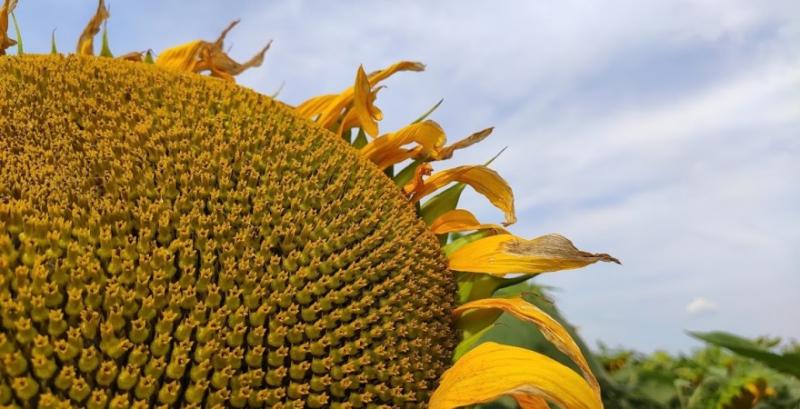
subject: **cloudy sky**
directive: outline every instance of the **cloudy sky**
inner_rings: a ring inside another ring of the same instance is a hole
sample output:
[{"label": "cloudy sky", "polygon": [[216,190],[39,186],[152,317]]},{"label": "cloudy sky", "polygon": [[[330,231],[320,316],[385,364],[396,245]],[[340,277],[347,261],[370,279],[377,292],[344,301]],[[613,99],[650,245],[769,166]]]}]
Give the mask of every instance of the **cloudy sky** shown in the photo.
[{"label": "cloudy sky", "polygon": [[[429,66],[425,73],[401,73],[388,81],[378,100],[387,117],[381,128],[389,131],[411,121],[442,97],[446,101],[434,115],[453,140],[488,126],[496,127],[491,139],[461,154],[454,163],[480,163],[508,145],[508,149],[494,164],[515,188],[519,220],[512,231],[526,237],[561,231],[584,250],[609,252],[622,260],[624,265],[602,265],[544,276],[538,282],[555,287],[559,305],[587,338],[649,351],[655,349],[686,350],[695,344],[683,330],[727,330],[750,336],[766,334],[800,338],[800,127],[800,2],[767,0],[491,2],[484,1],[400,2],[378,1],[327,2],[297,1],[111,1],[110,39],[114,52],[163,48],[197,38],[213,39],[232,18],[243,21],[228,37],[233,57],[247,58],[270,38],[275,40],[263,67],[240,76],[239,83],[270,95],[285,82],[281,99],[294,104],[312,95],[337,91],[351,84],[358,64],[371,71],[401,59],[421,60]],[[70,51],[96,4],[91,0],[21,0],[17,14],[27,50],[49,51],[51,31],[55,28],[59,48]],[[503,216],[472,194],[468,205],[489,222]]]}]

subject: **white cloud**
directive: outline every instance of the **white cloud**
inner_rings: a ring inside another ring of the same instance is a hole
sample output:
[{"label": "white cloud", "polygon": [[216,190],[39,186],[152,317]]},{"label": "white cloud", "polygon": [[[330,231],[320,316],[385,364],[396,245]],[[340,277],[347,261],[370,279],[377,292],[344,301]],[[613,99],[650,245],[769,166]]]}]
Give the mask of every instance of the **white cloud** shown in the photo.
[{"label": "white cloud", "polygon": [[718,305],[715,303],[703,297],[697,297],[687,304],[685,308],[686,312],[692,315],[697,315],[715,312],[718,310]]}]

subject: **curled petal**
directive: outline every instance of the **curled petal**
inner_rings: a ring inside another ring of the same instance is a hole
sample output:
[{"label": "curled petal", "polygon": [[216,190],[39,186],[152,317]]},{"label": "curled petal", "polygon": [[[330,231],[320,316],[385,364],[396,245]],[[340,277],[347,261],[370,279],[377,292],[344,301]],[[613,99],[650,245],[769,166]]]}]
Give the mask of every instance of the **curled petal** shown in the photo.
[{"label": "curled petal", "polygon": [[410,200],[417,201],[429,194],[453,182],[462,182],[472,187],[479,193],[485,196],[495,206],[505,213],[504,225],[511,225],[516,221],[513,192],[507,182],[496,172],[483,165],[465,165],[435,173],[425,180],[423,186],[415,191]]},{"label": "curled petal", "polygon": [[438,387],[431,397],[429,404],[429,409],[452,409],[464,406],[488,402],[505,395],[531,395],[554,402],[563,408],[578,409],[602,409],[602,403],[596,393],[576,372],[546,356],[526,349],[489,342],[482,344],[465,354],[449,369],[443,374]]},{"label": "curled petal", "polygon": [[269,49],[271,45],[271,41],[250,59],[242,63],[236,62],[225,53],[221,49],[211,53],[211,60],[210,67],[212,73],[221,72],[229,76],[235,76],[240,74],[247,69],[260,66],[263,62],[266,53]]},{"label": "curled petal", "polygon": [[371,85],[373,86],[394,74],[400,71],[415,71],[417,72],[424,71],[425,65],[419,62],[407,61],[400,61],[386,68],[370,73],[368,77]]},{"label": "curled petal", "polygon": [[521,298],[504,299],[500,298],[487,298],[469,302],[460,306],[453,310],[454,316],[460,316],[468,311],[475,310],[497,309],[510,314],[521,320],[531,323],[537,326],[544,337],[577,364],[586,380],[599,396],[600,392],[600,386],[582,352],[565,328],[561,324],[539,308]]},{"label": "curled petal", "polygon": [[360,151],[362,155],[374,163],[381,169],[402,161],[409,158],[413,151],[406,149],[402,146],[412,143],[417,143],[422,149],[431,151],[445,142],[445,134],[442,128],[435,121],[427,120],[406,126],[395,132],[380,136],[366,145]]},{"label": "curled petal", "polygon": [[[338,122],[341,118],[343,111],[353,103],[355,89],[352,86],[339,93],[337,99],[329,101],[324,111],[320,113],[320,117],[317,119],[317,123],[324,128],[329,128]],[[415,62],[401,61],[391,66],[373,73],[367,76],[370,88],[374,87],[380,82],[397,72],[402,71],[421,71],[425,68],[423,64]],[[300,105],[304,105],[309,100]]]},{"label": "curled petal", "polygon": [[414,195],[423,185],[423,177],[432,174],[432,166],[428,163],[423,163],[415,169],[414,177],[412,179],[409,183],[405,185],[403,189],[406,194],[410,195]]},{"label": "curled petal", "polygon": [[531,274],[579,268],[600,261],[620,263],[617,259],[607,254],[594,254],[578,250],[569,240],[559,234],[550,234],[530,240],[526,240],[509,234],[501,234],[480,239],[467,244],[450,254],[449,259],[449,268],[454,271],[477,272],[500,276],[511,273]]},{"label": "curled petal", "polygon": [[359,66],[353,88],[353,105],[344,118],[340,127],[340,135],[343,130],[358,126],[367,134],[373,137],[378,136],[378,126],[377,121],[382,119],[382,112],[373,104],[378,90],[373,91],[365,73],[363,66]]},{"label": "curled petal", "polygon": [[248,68],[260,66],[263,62],[264,56],[271,45],[271,41],[249,60],[243,63],[236,62],[223,51],[224,39],[229,31],[238,24],[238,20],[229,24],[214,43],[199,40],[195,40],[163,51],[156,60],[155,64],[171,69],[194,72],[210,71],[211,75],[232,81],[234,76],[238,75]]},{"label": "curled petal", "polygon": [[109,13],[104,3],[104,0],[99,0],[98,7],[95,14],[87,24],[80,36],[79,39],[76,50],[77,54],[82,55],[94,55],[93,42],[94,36],[99,33],[102,23],[109,17]]},{"label": "curled petal", "polygon": [[443,214],[433,221],[429,227],[436,234],[443,234],[453,232],[457,232],[473,230],[487,230],[489,229],[504,233],[508,233],[504,227],[496,224],[481,224],[471,212],[463,209],[454,209]]},{"label": "curled petal", "polygon": [[13,11],[16,6],[17,2],[16,0],[4,0],[2,7],[0,7],[0,55],[4,55],[6,54],[5,50],[13,45],[17,44],[17,41],[8,37],[7,35],[9,23],[9,14]]}]

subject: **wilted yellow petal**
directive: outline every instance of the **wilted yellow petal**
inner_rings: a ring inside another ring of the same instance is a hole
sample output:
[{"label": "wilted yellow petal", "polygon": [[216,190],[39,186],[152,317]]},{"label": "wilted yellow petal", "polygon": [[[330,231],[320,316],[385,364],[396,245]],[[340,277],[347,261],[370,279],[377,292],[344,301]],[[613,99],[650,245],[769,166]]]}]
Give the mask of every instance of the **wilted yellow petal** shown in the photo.
[{"label": "wilted yellow petal", "polygon": [[423,163],[415,169],[413,178],[410,182],[403,187],[404,192],[408,195],[412,195],[422,188],[424,183],[423,181],[423,177],[432,174],[432,166],[428,163]]},{"label": "wilted yellow petal", "polygon": [[201,40],[195,40],[190,42],[162,51],[155,60],[155,64],[167,68],[182,71],[187,71],[194,72],[200,63],[200,56],[201,50],[211,47],[209,43]]},{"label": "wilted yellow petal", "polygon": [[453,232],[457,232],[473,230],[483,230],[492,229],[498,232],[508,233],[504,227],[496,224],[481,224],[471,212],[463,209],[455,209],[446,212],[433,221],[429,227],[436,234],[443,234]]},{"label": "wilted yellow petal", "polygon": [[[349,87],[337,95],[338,99],[330,101],[316,122],[321,126],[328,129],[340,120],[344,110],[353,103],[354,95],[354,87]],[[399,71],[423,71],[424,65],[417,62],[402,61],[382,70],[377,71],[367,76],[370,88],[374,88],[378,83]],[[309,100],[301,104],[302,105],[311,100]]]},{"label": "wilted yellow petal", "polygon": [[334,94],[328,94],[315,97],[305,101],[296,107],[295,111],[299,115],[308,119],[313,119],[329,108],[331,104],[335,104],[340,95]]},{"label": "wilted yellow petal", "polygon": [[490,135],[493,131],[493,127],[490,127],[475,133],[455,143],[440,149],[436,154],[435,160],[444,160],[449,159],[452,157],[455,150],[466,148],[481,141]]},{"label": "wilted yellow petal", "polygon": [[549,409],[549,405],[547,403],[543,398],[536,396],[520,394],[514,394],[513,397],[521,409]]},{"label": "wilted yellow petal", "polygon": [[516,220],[513,193],[507,182],[496,172],[483,165],[465,165],[435,173],[425,180],[423,186],[414,193],[410,200],[417,201],[429,194],[453,182],[461,182],[471,186],[479,193],[485,196],[494,205],[505,213],[504,225],[513,224]]},{"label": "wilted yellow petal", "polygon": [[400,61],[386,68],[370,73],[368,77],[370,84],[373,86],[394,74],[400,71],[415,71],[417,72],[424,71],[425,65],[419,62],[407,61]]},{"label": "wilted yellow petal", "polygon": [[133,51],[120,56],[116,57],[118,59],[136,62],[140,62],[144,60],[145,52],[137,51]]},{"label": "wilted yellow petal", "polygon": [[498,309],[513,315],[519,319],[536,325],[544,337],[577,364],[589,384],[599,396],[600,392],[599,384],[580,349],[567,331],[561,324],[546,313],[534,305],[521,298],[504,299],[500,298],[487,298],[469,302],[460,306],[453,310],[454,316],[460,316],[466,312],[472,310]]},{"label": "wilted yellow petal", "polygon": [[378,135],[378,126],[377,121],[382,119],[382,114],[380,110],[374,106],[374,101],[378,90],[373,91],[362,65],[358,67],[354,88],[352,106],[341,123],[339,133],[353,127],[360,127],[368,135],[375,137]]},{"label": "wilted yellow petal", "polygon": [[95,14],[87,24],[80,36],[76,49],[77,54],[82,55],[94,55],[93,44],[94,36],[99,33],[102,23],[110,16],[106,7],[105,8],[104,0],[99,0],[98,7]]},{"label": "wilted yellow petal", "polygon": [[449,255],[449,269],[456,271],[483,273],[501,276],[511,273],[531,274],[579,268],[600,261],[620,263],[618,260],[606,254],[594,254],[578,250],[569,240],[559,234],[550,234],[530,240],[523,239],[509,234],[502,234],[487,237],[474,241],[463,246]]},{"label": "wilted yellow petal", "polygon": [[440,125],[431,120],[427,120],[406,126],[395,132],[380,136],[363,147],[360,152],[365,157],[373,162],[381,169],[402,161],[409,158],[412,152],[411,150],[402,148],[403,146],[412,143],[417,143],[423,150],[432,151],[437,147],[442,145],[445,140],[445,134]]},{"label": "wilted yellow petal", "polygon": [[221,49],[211,53],[210,59],[211,59],[209,68],[212,72],[212,74],[219,73],[223,73],[227,76],[233,77],[240,74],[247,69],[260,66],[263,62],[266,53],[269,49],[271,45],[271,41],[251,58],[243,63],[238,63],[221,50]]},{"label": "wilted yellow petal", "polygon": [[3,6],[0,9],[0,55],[4,55],[6,54],[5,50],[18,43],[13,39],[9,38],[7,35],[9,23],[9,14],[13,11],[16,6],[17,2],[16,0],[4,0]]},{"label": "wilted yellow petal", "polygon": [[196,40],[163,51],[154,62],[158,65],[175,70],[196,72],[209,71],[212,76],[232,81],[234,77],[249,68],[259,66],[263,63],[264,55],[270,47],[271,41],[249,60],[243,63],[238,63],[227,55],[223,50],[224,39],[229,31],[238,24],[238,20],[231,22],[222,32],[216,41],[212,43],[200,40]]},{"label": "wilted yellow petal", "polygon": [[444,373],[438,387],[431,397],[429,404],[429,409],[451,409],[469,405],[488,402],[505,395],[532,395],[554,402],[563,408],[576,409],[600,409],[604,406],[595,392],[576,372],[546,356],[530,350],[488,342],[478,346],[464,355],[449,369]]}]

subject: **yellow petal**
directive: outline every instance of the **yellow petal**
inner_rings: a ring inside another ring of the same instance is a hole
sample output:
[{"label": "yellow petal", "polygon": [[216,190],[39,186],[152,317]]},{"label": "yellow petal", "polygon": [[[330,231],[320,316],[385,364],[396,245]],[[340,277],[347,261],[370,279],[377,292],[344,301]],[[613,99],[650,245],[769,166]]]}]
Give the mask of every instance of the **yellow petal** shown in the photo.
[{"label": "yellow petal", "polygon": [[116,57],[117,59],[130,61],[135,62],[142,62],[144,58],[145,54],[145,52],[137,51],[133,51],[120,56]]},{"label": "yellow petal", "polygon": [[547,403],[543,398],[536,396],[520,394],[514,394],[513,397],[521,409],[549,409],[549,405]]},{"label": "yellow petal", "polygon": [[7,35],[9,23],[9,14],[13,11],[16,6],[17,2],[16,0],[4,0],[3,5],[0,9],[0,55],[4,55],[6,54],[5,50],[18,43],[13,39],[9,38]]},{"label": "yellow petal", "polygon": [[410,200],[417,201],[423,197],[453,182],[462,182],[472,187],[479,193],[488,198],[491,203],[505,213],[504,225],[513,224],[516,220],[513,193],[507,182],[496,172],[483,165],[465,165],[435,173],[425,180],[423,187],[417,190]]},{"label": "yellow petal", "polygon": [[563,408],[578,409],[602,409],[602,403],[595,392],[576,372],[546,356],[530,350],[488,342],[478,346],[464,355],[449,369],[443,375],[438,387],[431,397],[429,404],[429,409],[451,409],[469,405],[488,402],[505,395],[532,395],[554,402]]},{"label": "yellow petal", "polygon": [[453,310],[454,316],[459,316],[468,311],[474,310],[497,309],[510,314],[521,320],[531,323],[537,326],[544,337],[577,364],[589,384],[599,396],[600,392],[599,384],[580,349],[567,331],[561,324],[546,313],[534,305],[521,298],[504,299],[500,298],[487,298],[469,302],[460,306]]},{"label": "yellow petal", "polygon": [[210,48],[210,43],[200,40],[196,40],[162,51],[155,60],[155,64],[163,67],[180,71],[186,71],[195,72],[200,62],[200,55],[201,51]]},{"label": "yellow petal", "polygon": [[99,33],[102,23],[110,16],[106,7],[105,8],[104,0],[99,0],[98,6],[95,14],[87,24],[80,36],[79,39],[76,50],[77,54],[82,55],[94,55],[93,44],[94,36]]},{"label": "yellow petal", "polygon": [[[339,93],[337,98],[327,105],[325,110],[320,115],[317,121],[319,125],[325,128],[329,128],[338,122],[341,118],[343,111],[353,102],[355,89],[352,86]],[[370,88],[375,87],[378,83],[399,71],[423,71],[424,65],[417,62],[401,61],[389,67],[371,74],[367,76]]]},{"label": "yellow petal", "polygon": [[417,143],[423,150],[433,151],[437,146],[441,146],[445,140],[445,133],[439,124],[431,120],[427,120],[406,126],[395,132],[380,136],[369,143],[360,150],[362,155],[373,162],[381,169],[402,161],[409,158],[413,152],[402,147],[411,143]]},{"label": "yellow petal", "polygon": [[269,49],[271,45],[271,41],[252,57],[243,63],[236,62],[220,49],[215,52],[211,53],[211,57],[210,68],[213,73],[223,73],[227,76],[233,77],[240,74],[247,69],[260,66],[263,62],[266,53]]},{"label": "yellow petal", "polygon": [[471,212],[463,209],[454,209],[444,213],[431,223],[430,228],[435,234],[443,234],[453,232],[457,232],[473,230],[483,230],[492,229],[498,232],[508,233],[504,227],[496,224],[481,224]]},{"label": "yellow petal", "polygon": [[335,103],[339,95],[335,94],[328,94],[315,97],[305,101],[296,107],[295,110],[299,115],[308,119],[313,119],[328,109],[332,103]]},{"label": "yellow petal", "polygon": [[435,159],[442,160],[450,159],[452,157],[455,150],[463,149],[468,147],[481,141],[487,137],[492,133],[493,129],[494,128],[490,127],[475,133],[453,144],[443,148],[436,153]]},{"label": "yellow petal", "polygon": [[474,272],[502,276],[509,273],[531,274],[579,268],[600,261],[620,263],[618,260],[606,254],[594,254],[578,250],[569,240],[559,234],[550,234],[530,240],[526,240],[509,234],[502,234],[487,237],[474,241],[463,246],[449,255],[449,268],[455,271]]},{"label": "yellow petal", "polygon": [[422,188],[423,184],[423,177],[431,174],[432,170],[432,166],[428,163],[423,163],[415,169],[414,175],[412,179],[409,183],[405,185],[403,189],[406,194],[411,195],[415,194],[418,190]]},{"label": "yellow petal", "polygon": [[248,68],[260,66],[263,62],[264,56],[271,45],[271,41],[249,60],[243,63],[236,62],[223,51],[224,39],[229,31],[239,23],[238,19],[229,24],[222,32],[216,41],[212,43],[200,40],[195,40],[163,51],[155,61],[157,65],[176,70],[194,72],[209,71],[212,76],[232,81],[234,76],[238,75]]},{"label": "yellow petal", "polygon": [[386,68],[370,73],[368,77],[371,85],[373,86],[394,74],[400,71],[415,71],[417,72],[424,71],[425,65],[419,62],[407,61],[400,61]]},{"label": "yellow petal", "polygon": [[354,88],[354,95],[353,106],[350,110],[355,113],[359,126],[363,129],[366,134],[375,137],[378,135],[378,125],[373,104],[374,100],[370,84],[362,65],[358,67]]}]

